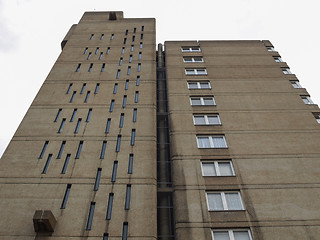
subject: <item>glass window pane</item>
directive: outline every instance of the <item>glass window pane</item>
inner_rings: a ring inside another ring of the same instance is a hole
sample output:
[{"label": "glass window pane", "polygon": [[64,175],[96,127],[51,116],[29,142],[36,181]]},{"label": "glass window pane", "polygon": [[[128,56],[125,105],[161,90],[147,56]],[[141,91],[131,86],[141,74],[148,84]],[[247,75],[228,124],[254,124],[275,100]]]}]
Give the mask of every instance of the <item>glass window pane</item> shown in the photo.
[{"label": "glass window pane", "polygon": [[214,148],[225,148],[227,147],[226,145],[226,141],[225,143],[224,137],[214,137],[212,138],[213,140]]},{"label": "glass window pane", "polygon": [[210,148],[210,144],[209,139],[208,137],[198,137],[198,144],[199,148]]},{"label": "glass window pane", "polygon": [[233,232],[234,236],[234,239],[237,240],[250,240],[250,237],[248,231],[235,231]]},{"label": "glass window pane", "polygon": [[216,176],[216,173],[214,163],[202,163],[203,176]]},{"label": "glass window pane", "polygon": [[193,69],[188,70],[187,68],[186,73],[188,75],[194,75],[195,73]]},{"label": "glass window pane", "polygon": [[220,124],[219,117],[217,116],[208,116],[208,120],[209,124],[211,124],[215,125]]},{"label": "glass window pane", "polygon": [[204,116],[194,116],[195,125],[201,125],[205,124],[205,120]]},{"label": "glass window pane", "polygon": [[214,105],[214,101],[213,98],[203,98],[204,102],[204,105]]},{"label": "glass window pane", "polygon": [[230,240],[229,235],[227,231],[220,231],[216,232],[213,232],[214,240]]},{"label": "glass window pane", "polygon": [[226,200],[227,202],[227,206],[228,210],[241,210],[242,208],[240,196],[238,193],[225,193]]},{"label": "glass window pane", "polygon": [[197,74],[202,74],[200,75],[206,74],[206,73],[205,69],[197,69]]},{"label": "glass window pane", "polygon": [[189,89],[197,89],[198,87],[197,83],[195,82],[190,82],[188,83]]},{"label": "glass window pane", "polygon": [[233,174],[231,164],[230,162],[219,162],[218,164],[220,172],[220,175],[223,176],[232,176]]},{"label": "glass window pane", "polygon": [[194,61],[197,62],[202,62],[203,61],[202,57],[194,57]]},{"label": "glass window pane", "polygon": [[200,98],[192,98],[191,101],[192,105],[201,105],[201,101]]},{"label": "glass window pane", "polygon": [[219,193],[210,193],[208,194],[207,194],[209,209],[210,210],[223,210],[223,205],[221,197],[221,194]]},{"label": "glass window pane", "polygon": [[208,82],[200,82],[200,88],[203,89],[209,89],[210,87]]},{"label": "glass window pane", "polygon": [[192,62],[192,58],[190,57],[185,57],[184,60],[186,62]]}]

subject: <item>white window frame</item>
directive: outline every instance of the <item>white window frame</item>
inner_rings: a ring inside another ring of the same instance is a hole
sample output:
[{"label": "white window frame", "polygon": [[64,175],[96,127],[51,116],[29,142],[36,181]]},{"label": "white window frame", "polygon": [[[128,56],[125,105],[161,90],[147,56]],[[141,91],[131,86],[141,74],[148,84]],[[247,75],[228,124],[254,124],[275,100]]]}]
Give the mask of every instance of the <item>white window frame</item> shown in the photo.
[{"label": "white window frame", "polygon": [[[211,86],[210,81],[196,81],[198,82],[194,81],[187,81],[188,89],[192,89],[190,90],[197,89],[211,89]],[[209,88],[208,86],[208,88],[203,88],[201,87],[201,83],[208,83]],[[190,84],[194,83],[192,84],[197,83],[197,88],[190,88]]]},{"label": "white window frame", "polygon": [[189,46],[183,46],[182,48],[181,46],[181,51],[184,52],[201,52],[201,50],[199,46],[193,46],[187,47]]},{"label": "white window frame", "polygon": [[[191,76],[198,75],[207,75],[207,71],[206,68],[186,68],[185,71],[185,75]],[[200,71],[204,71],[204,73],[200,73]],[[191,70],[193,73],[190,73]]]},{"label": "white window frame", "polygon": [[[187,56],[184,56],[183,59],[184,62],[187,63],[197,63],[204,62],[203,57],[201,56],[189,56],[191,57]],[[186,60],[189,59],[191,60]],[[197,59],[199,60],[196,60]]]},{"label": "white window frame", "polygon": [[300,81],[295,80],[291,80],[290,82],[294,89],[295,88],[302,88],[302,87],[299,82]]},{"label": "white window frame", "polygon": [[[215,176],[219,177],[224,176],[222,177],[229,176],[234,176],[236,175],[234,170],[233,165],[231,160],[215,160],[207,161],[209,160],[205,160],[201,161],[201,166],[202,176],[207,177]],[[219,164],[220,163],[229,163],[231,167],[231,169],[232,175],[221,175]],[[211,164],[213,165],[215,169],[216,175],[205,175],[203,169],[203,164]]]},{"label": "white window frame", "polygon": [[274,47],[267,47],[267,50],[270,52],[275,52],[275,51]]},{"label": "white window frame", "polygon": [[[241,191],[220,191],[222,192],[216,191],[208,191],[207,193],[206,191],[206,196],[208,211],[240,211],[245,210],[244,207],[242,199],[240,192]],[[228,194],[229,193],[233,193],[231,194],[237,193],[240,200],[241,209],[228,209],[228,206],[226,198],[226,194]],[[208,195],[211,194],[220,194],[221,200],[222,201],[223,209],[219,209],[215,210],[214,209],[210,209],[209,206]]]},{"label": "white window frame", "polygon": [[315,104],[312,102],[314,101],[312,101],[310,96],[300,96],[303,102],[307,105]]},{"label": "white window frame", "polygon": [[[228,147],[225,136],[223,135],[196,135],[197,147],[200,149],[207,149],[211,148],[218,149],[223,149],[228,148]],[[206,137],[209,139],[209,143],[210,147],[208,148],[204,148],[200,147],[199,142],[199,138],[203,138]],[[222,136],[225,146],[221,147],[215,147],[213,140],[215,138],[221,138]]]},{"label": "white window frame", "polygon": [[273,57],[275,62],[283,62],[282,58],[280,57]]},{"label": "white window frame", "polygon": [[249,240],[253,240],[253,238],[252,238],[250,229],[211,229],[212,239],[215,240],[217,240],[214,237],[214,232],[228,232],[229,238],[229,240],[238,240],[236,239],[235,238],[233,232],[244,231],[242,232],[247,232],[249,237]]},{"label": "white window frame", "polygon": [[[190,102],[191,106],[214,106],[216,105],[215,100],[213,96],[207,96],[203,97],[190,97]],[[210,105],[205,104],[204,99],[205,99],[207,98],[211,98],[213,101],[213,103],[214,104]],[[201,104],[199,105],[193,105],[192,103],[192,99],[200,99]]]},{"label": "white window frame", "polygon": [[[193,115],[193,119],[194,125],[198,126],[196,125],[221,125],[221,121],[219,115],[220,114],[195,114]],[[219,123],[217,124],[210,124],[208,119],[208,115],[210,117],[212,116],[217,117]],[[195,118],[196,117],[204,117],[205,124],[197,124]]]},{"label": "white window frame", "polygon": [[282,68],[282,72],[285,74],[292,74],[292,73],[289,68]]}]

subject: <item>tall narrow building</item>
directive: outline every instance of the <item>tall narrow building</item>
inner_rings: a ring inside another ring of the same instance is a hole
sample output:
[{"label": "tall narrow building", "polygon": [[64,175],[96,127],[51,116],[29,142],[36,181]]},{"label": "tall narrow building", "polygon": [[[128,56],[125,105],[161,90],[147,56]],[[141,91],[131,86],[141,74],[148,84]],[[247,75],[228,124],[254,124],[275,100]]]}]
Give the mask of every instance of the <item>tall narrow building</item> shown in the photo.
[{"label": "tall narrow building", "polygon": [[122,12],[86,12],[78,23],[72,26],[61,44],[62,51],[6,150],[0,162],[0,239],[36,239],[169,240],[201,239],[206,240],[233,240],[318,239],[320,228],[319,178],[320,170],[320,110],[269,41],[167,41],[156,50],[155,18],[124,18]]}]

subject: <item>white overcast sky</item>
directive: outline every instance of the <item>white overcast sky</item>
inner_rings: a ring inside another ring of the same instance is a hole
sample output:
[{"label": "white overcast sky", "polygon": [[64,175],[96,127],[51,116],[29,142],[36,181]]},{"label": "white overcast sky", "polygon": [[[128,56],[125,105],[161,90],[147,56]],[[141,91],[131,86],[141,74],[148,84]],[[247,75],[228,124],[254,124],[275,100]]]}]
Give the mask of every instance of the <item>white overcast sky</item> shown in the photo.
[{"label": "white overcast sky", "polygon": [[1,106],[0,129],[0,157],[4,151],[61,51],[60,43],[72,24],[77,23],[85,11],[124,11],[124,16],[128,18],[137,18],[152,17],[156,18],[157,32],[157,43],[162,43],[167,40],[270,40],[290,67],[292,72],[296,74],[302,86],[307,89],[315,103],[320,104],[320,80],[317,72],[320,53],[320,16],[319,12],[320,6],[320,0],[270,0],[266,1],[258,0],[202,0],[192,1],[164,0],[160,1],[144,0],[92,0],[88,1],[76,0],[0,0],[0,75],[1,87],[0,102]]}]

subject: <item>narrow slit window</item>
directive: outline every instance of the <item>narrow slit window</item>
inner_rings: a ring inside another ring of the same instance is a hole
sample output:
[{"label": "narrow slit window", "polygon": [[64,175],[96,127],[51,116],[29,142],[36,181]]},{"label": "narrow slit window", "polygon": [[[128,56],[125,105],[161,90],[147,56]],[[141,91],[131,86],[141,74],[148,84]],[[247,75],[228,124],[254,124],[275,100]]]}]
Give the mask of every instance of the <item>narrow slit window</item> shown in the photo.
[{"label": "narrow slit window", "polygon": [[143,43],[141,41],[140,44],[139,48],[142,49],[143,47]]},{"label": "narrow slit window", "polygon": [[104,34],[101,34],[100,40],[103,40],[104,36]]},{"label": "narrow slit window", "polygon": [[52,154],[49,154],[44,167],[42,173],[42,174],[46,174],[51,160],[52,158]]},{"label": "narrow slit window", "polygon": [[92,53],[90,51],[87,58],[88,61],[91,57]]},{"label": "narrow slit window", "polygon": [[123,58],[121,57],[119,61],[119,66],[121,66],[123,62]]},{"label": "narrow slit window", "polygon": [[137,121],[137,108],[134,108],[133,111],[133,117],[132,121],[135,122]]},{"label": "narrow slit window", "polygon": [[138,67],[137,71],[140,72],[141,70],[141,63],[138,63]]},{"label": "narrow slit window", "polygon": [[117,139],[116,148],[116,152],[119,152],[120,151],[121,139],[121,135],[118,135]]},{"label": "narrow slit window", "polygon": [[72,103],[75,97],[76,93],[76,91],[73,91],[73,93],[71,97],[69,102]]},{"label": "narrow slit window", "polygon": [[77,111],[76,107],[73,111],[72,115],[70,119],[70,122],[73,122],[75,118]]},{"label": "narrow slit window", "polygon": [[100,83],[97,83],[95,89],[94,94],[97,94],[100,86]]},{"label": "narrow slit window", "polygon": [[131,66],[128,66],[127,73],[127,75],[130,75],[131,71]]},{"label": "narrow slit window", "polygon": [[131,184],[128,184],[126,188],[126,192],[125,205],[125,210],[129,210],[130,209],[131,193]]},{"label": "narrow slit window", "polygon": [[98,168],[95,181],[94,187],[94,191],[97,191],[99,189],[99,185],[101,177],[101,173],[102,169],[100,168]]},{"label": "narrow slit window", "polygon": [[80,93],[81,94],[83,94],[84,91],[86,86],[86,83],[83,83]]},{"label": "narrow slit window", "polygon": [[116,178],[118,165],[118,161],[114,161],[113,169],[112,173],[111,182],[116,182]]},{"label": "narrow slit window", "polygon": [[144,31],[144,26],[142,26],[141,29],[141,31]]},{"label": "narrow slit window", "polygon": [[136,81],[136,86],[139,86],[140,84],[140,76],[137,76]]},{"label": "narrow slit window", "polygon": [[91,63],[89,67],[88,72],[91,72],[93,67],[93,63]]},{"label": "narrow slit window", "polygon": [[108,54],[106,55],[110,54],[110,47],[108,47],[107,50],[106,54]]},{"label": "narrow slit window", "polygon": [[108,118],[106,126],[105,134],[106,132],[106,134],[109,133],[110,129],[111,122],[111,118]]},{"label": "narrow slit window", "polygon": [[76,155],[75,159],[79,159],[80,157],[81,152],[83,145],[83,141],[80,141],[78,147],[76,154]]},{"label": "narrow slit window", "polygon": [[127,95],[124,95],[123,100],[122,107],[125,108],[126,106],[127,99]]},{"label": "narrow slit window", "polygon": [[114,38],[114,34],[111,34],[110,39],[111,40],[115,39]]},{"label": "narrow slit window", "polygon": [[91,107],[88,111],[87,118],[86,117],[86,122],[90,122],[90,120],[92,112],[92,108]]},{"label": "narrow slit window", "polygon": [[112,213],[113,203],[114,197],[114,193],[110,193],[109,196],[107,210],[106,216],[106,220],[111,220]]},{"label": "narrow slit window", "polygon": [[143,37],[143,34],[141,34],[140,38],[142,41]]},{"label": "narrow slit window", "polygon": [[125,31],[125,35],[128,35],[128,29]]},{"label": "narrow slit window", "polygon": [[79,63],[76,69],[76,72],[79,72],[81,65],[80,63]]},{"label": "narrow slit window", "polygon": [[64,195],[62,203],[60,209],[65,209],[66,207],[66,206],[70,192],[72,184],[67,184],[66,190]]},{"label": "narrow slit window", "polygon": [[136,28],[134,28],[133,31],[133,33],[136,33]]},{"label": "narrow slit window", "polygon": [[57,157],[57,159],[60,159],[62,155],[66,142],[67,141],[62,141],[62,143],[59,150]]},{"label": "narrow slit window", "polygon": [[67,169],[67,167],[69,163],[71,155],[72,154],[67,154],[64,164],[62,169],[61,174],[65,174]]},{"label": "narrow slit window", "polygon": [[39,156],[39,159],[42,159],[45,153],[47,147],[49,143],[49,141],[45,141],[44,145],[41,152]]},{"label": "narrow slit window", "polygon": [[124,44],[126,44],[127,38],[124,38],[123,43]]},{"label": "narrow slit window", "polygon": [[131,138],[131,146],[134,146],[135,144],[135,140],[136,130],[134,129],[132,129]]},{"label": "narrow slit window", "polygon": [[136,41],[135,40],[135,36],[132,36],[132,42]]},{"label": "narrow slit window", "polygon": [[114,104],[115,100],[112,99],[110,105],[109,112],[113,112]]},{"label": "narrow slit window", "polygon": [[99,60],[101,60],[103,55],[103,52],[101,52],[99,56]]},{"label": "narrow slit window", "polygon": [[125,86],[125,90],[128,90],[129,84],[129,80],[126,80]]},{"label": "narrow slit window", "polygon": [[88,216],[87,224],[86,226],[86,230],[91,230],[92,226],[92,223],[94,214],[95,206],[95,202],[91,202],[90,207],[90,208]]},{"label": "narrow slit window", "polygon": [[104,72],[105,67],[105,63],[103,63],[101,68],[101,72]]},{"label": "narrow slit window", "polygon": [[122,47],[121,54],[124,54],[125,50],[125,47]]},{"label": "narrow slit window", "polygon": [[118,87],[118,83],[115,83],[114,85],[113,94],[116,94],[117,92]]},{"label": "narrow slit window", "polygon": [[130,49],[132,53],[134,50],[134,45],[131,45],[131,49]]},{"label": "narrow slit window", "polygon": [[123,225],[122,236],[122,240],[127,240],[128,236],[128,222],[124,222]]},{"label": "narrow slit window", "polygon": [[133,156],[135,155],[131,154],[129,156],[128,170],[128,174],[132,174],[133,170]]},{"label": "narrow slit window", "polygon": [[120,69],[117,70],[116,79],[119,79],[120,77]]},{"label": "narrow slit window", "polygon": [[82,118],[79,118],[77,122],[77,124],[74,132],[76,135],[79,131],[79,129],[81,124]]},{"label": "narrow slit window", "polygon": [[91,34],[90,39],[91,41],[93,39],[94,35],[95,34]]},{"label": "narrow slit window", "polygon": [[135,103],[138,103],[139,99],[139,91],[136,91],[135,94]]},{"label": "narrow slit window", "polygon": [[129,58],[129,63],[133,62],[132,61],[132,55],[130,55]]},{"label": "narrow slit window", "polygon": [[106,148],[107,142],[108,141],[103,141],[100,155],[100,159],[104,159],[105,155]]},{"label": "narrow slit window", "polygon": [[109,234],[108,233],[104,233],[103,236],[103,240],[109,240]]},{"label": "narrow slit window", "polygon": [[88,47],[86,47],[83,53],[84,54],[86,54],[88,49]]},{"label": "narrow slit window", "polygon": [[72,88],[73,84],[71,83],[70,83],[68,88],[66,94],[69,94]]},{"label": "narrow slit window", "polygon": [[124,119],[124,113],[121,113],[120,118],[119,124],[119,128],[122,128],[123,127]]},{"label": "narrow slit window", "polygon": [[87,91],[86,97],[84,101],[84,103],[87,103],[90,96],[90,91]]},{"label": "narrow slit window", "polygon": [[66,119],[67,118],[63,118],[59,128],[58,131],[58,133],[61,133],[65,123]]},{"label": "narrow slit window", "polygon": [[141,60],[142,58],[142,52],[139,52],[139,54],[138,59]]},{"label": "narrow slit window", "polygon": [[62,110],[63,109],[59,109],[55,118],[54,122],[57,122],[61,114]]}]

